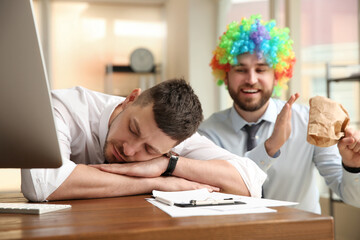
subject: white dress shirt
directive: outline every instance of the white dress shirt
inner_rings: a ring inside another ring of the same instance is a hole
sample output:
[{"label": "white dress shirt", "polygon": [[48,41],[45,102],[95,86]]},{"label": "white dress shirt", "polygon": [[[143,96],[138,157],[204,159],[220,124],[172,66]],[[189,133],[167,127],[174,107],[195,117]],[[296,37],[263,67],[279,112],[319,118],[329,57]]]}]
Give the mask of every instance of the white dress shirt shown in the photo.
[{"label": "white dress shirt", "polygon": [[[77,87],[70,89],[52,91],[52,100],[58,136],[62,157],[63,165],[57,169],[22,169],[22,191],[25,197],[32,201],[45,201],[49,195],[55,191],[67,178],[78,164],[100,164],[104,163],[103,149],[105,142],[108,129],[109,118],[116,107],[125,100],[125,98],[114,96],[92,91],[81,87]],[[205,137],[201,136],[197,133],[172,149],[175,152],[184,157],[202,160],[215,159],[220,159],[227,160],[239,171],[252,197],[261,197],[261,187],[267,176],[254,162],[247,158],[237,156],[217,146]]]},{"label": "white dress shirt", "polygon": [[264,185],[264,198],[298,202],[297,208],[318,213],[321,211],[319,203],[319,193],[316,183],[315,167],[319,172],[321,176],[323,176],[328,186],[346,202],[355,206],[360,207],[360,173],[355,174],[348,172],[342,168],[340,155],[336,145],[325,148],[316,147],[306,142],[309,111],[308,107],[295,104],[292,107],[292,131],[290,137],[280,149],[280,154],[274,158],[269,156],[265,149],[264,143],[272,134],[277,116],[286,102],[276,99],[271,99],[265,114],[257,121],[266,120],[259,129],[256,136],[258,145],[250,151],[246,152],[246,142],[247,136],[245,131],[241,130],[244,125],[248,124],[236,111],[234,107],[228,109],[214,114],[200,125],[199,132],[209,138],[218,145],[239,156],[245,156],[251,159],[263,170],[267,173],[268,177]]}]

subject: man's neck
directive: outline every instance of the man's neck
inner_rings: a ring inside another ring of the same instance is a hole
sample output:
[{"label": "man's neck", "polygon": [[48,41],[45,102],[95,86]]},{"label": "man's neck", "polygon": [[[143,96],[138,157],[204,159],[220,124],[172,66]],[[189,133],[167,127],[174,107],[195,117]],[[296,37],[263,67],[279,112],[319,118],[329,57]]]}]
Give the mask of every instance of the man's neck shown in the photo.
[{"label": "man's neck", "polygon": [[266,110],[269,105],[270,101],[270,98],[261,108],[255,111],[246,111],[240,108],[238,105],[234,104],[235,109],[240,116],[246,121],[250,123],[252,122],[256,122],[262,117]]}]

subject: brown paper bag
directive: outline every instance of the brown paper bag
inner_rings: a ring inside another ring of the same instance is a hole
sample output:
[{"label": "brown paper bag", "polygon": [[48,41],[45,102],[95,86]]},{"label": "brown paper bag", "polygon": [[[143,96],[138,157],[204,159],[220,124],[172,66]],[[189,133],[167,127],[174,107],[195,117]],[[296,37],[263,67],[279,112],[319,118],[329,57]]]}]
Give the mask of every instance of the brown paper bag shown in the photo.
[{"label": "brown paper bag", "polygon": [[348,124],[350,119],[348,113],[344,107],[340,104],[325,97],[317,96],[310,99],[310,106],[308,127],[307,140],[309,143],[319,147],[327,147],[336,144],[344,135],[344,131]]}]

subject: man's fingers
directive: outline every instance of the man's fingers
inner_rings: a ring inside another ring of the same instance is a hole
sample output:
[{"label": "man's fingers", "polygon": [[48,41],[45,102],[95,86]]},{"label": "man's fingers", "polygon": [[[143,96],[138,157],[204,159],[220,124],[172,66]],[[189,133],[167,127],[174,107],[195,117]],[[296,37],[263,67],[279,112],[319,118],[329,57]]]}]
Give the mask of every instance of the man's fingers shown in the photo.
[{"label": "man's fingers", "polygon": [[296,93],[292,95],[291,96],[287,102],[290,106],[291,108],[292,105],[299,97],[300,96],[299,93]]},{"label": "man's fingers", "polygon": [[124,166],[123,166],[120,164],[101,164],[99,167],[100,170],[111,173],[119,174],[123,174],[124,172]]},{"label": "man's fingers", "polygon": [[292,95],[286,103],[282,109],[279,115],[279,117],[290,117],[292,116],[288,115],[290,112],[291,107],[294,102],[298,99],[300,95],[297,93],[296,93]]},{"label": "man's fingers", "polygon": [[206,185],[206,189],[207,188],[209,192],[220,192],[220,188],[208,185]]},{"label": "man's fingers", "polygon": [[358,152],[360,147],[360,134],[359,130],[358,132],[351,128],[346,128],[345,131],[345,137],[353,139],[353,142],[349,144],[348,148],[356,152]]},{"label": "man's fingers", "polygon": [[351,137],[347,137],[343,138],[339,141],[338,146],[339,150],[343,150],[347,148],[349,148],[350,145],[354,143],[354,139]]},{"label": "man's fingers", "polygon": [[359,152],[360,150],[360,132],[355,130],[351,128],[346,128],[345,131],[345,136],[339,142],[339,149],[343,149],[347,148],[353,151],[354,152]]},{"label": "man's fingers", "polygon": [[358,143],[353,149],[354,152],[359,153],[360,151],[360,142],[358,142]]},{"label": "man's fingers", "polygon": [[101,168],[101,165],[99,164],[88,164],[90,165],[86,165],[88,166],[99,169]]}]

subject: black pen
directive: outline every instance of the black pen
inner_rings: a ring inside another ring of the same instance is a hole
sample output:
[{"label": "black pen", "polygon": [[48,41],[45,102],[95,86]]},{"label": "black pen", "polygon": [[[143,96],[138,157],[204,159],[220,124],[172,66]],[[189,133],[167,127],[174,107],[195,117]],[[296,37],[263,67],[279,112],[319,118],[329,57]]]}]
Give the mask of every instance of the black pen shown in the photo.
[{"label": "black pen", "polygon": [[218,200],[209,199],[211,200],[190,200],[190,204],[198,206],[207,205],[219,205],[230,204],[234,204],[235,201],[231,198],[228,199]]},{"label": "black pen", "polygon": [[215,200],[191,200],[190,203],[174,203],[175,206],[184,207],[194,207],[209,206],[226,205],[245,204],[244,202],[238,201],[233,200],[235,199],[230,198],[229,199]]}]

